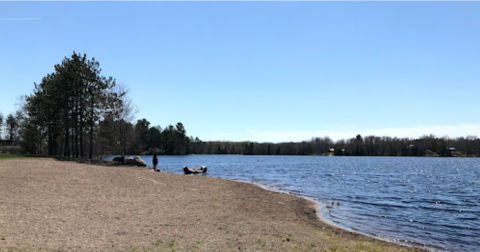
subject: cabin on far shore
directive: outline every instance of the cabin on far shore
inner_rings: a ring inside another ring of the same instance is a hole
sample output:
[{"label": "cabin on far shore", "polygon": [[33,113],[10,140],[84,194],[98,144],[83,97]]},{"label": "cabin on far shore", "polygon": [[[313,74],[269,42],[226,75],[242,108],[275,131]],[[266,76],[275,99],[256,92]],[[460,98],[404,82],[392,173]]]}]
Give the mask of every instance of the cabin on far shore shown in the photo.
[{"label": "cabin on far shore", "polygon": [[331,152],[334,154],[332,155],[341,156],[347,155],[347,153],[345,149],[341,148],[337,149],[331,148],[329,149],[329,153]]},{"label": "cabin on far shore", "polygon": [[446,156],[449,157],[455,157],[457,156],[456,149],[455,147],[447,147],[446,150]]},{"label": "cabin on far shore", "polygon": [[333,148],[329,148],[326,154],[328,156],[333,156],[334,154],[335,149]]}]

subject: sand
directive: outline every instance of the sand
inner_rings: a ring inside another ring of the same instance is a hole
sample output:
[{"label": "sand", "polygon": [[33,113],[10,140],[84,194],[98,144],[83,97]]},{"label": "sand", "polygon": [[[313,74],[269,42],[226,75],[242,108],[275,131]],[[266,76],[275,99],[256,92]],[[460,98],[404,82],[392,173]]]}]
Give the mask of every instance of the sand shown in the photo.
[{"label": "sand", "polygon": [[202,176],[152,172],[145,168],[119,167],[108,167],[56,161],[51,159],[24,159],[0,160],[0,251],[193,251],[424,251],[419,249],[381,241],[334,227],[322,221],[318,216],[316,204],[303,198],[266,190],[256,185]]}]

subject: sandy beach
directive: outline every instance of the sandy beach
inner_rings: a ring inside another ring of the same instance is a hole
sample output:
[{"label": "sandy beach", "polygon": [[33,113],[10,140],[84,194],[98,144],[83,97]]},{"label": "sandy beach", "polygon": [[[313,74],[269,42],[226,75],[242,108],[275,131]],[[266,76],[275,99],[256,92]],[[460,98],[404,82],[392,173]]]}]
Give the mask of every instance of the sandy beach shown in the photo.
[{"label": "sandy beach", "polygon": [[108,167],[56,161],[51,159],[24,159],[0,160],[0,251],[165,251],[382,251],[424,251],[420,249],[385,242],[330,226],[319,218],[315,203],[302,198],[266,190],[256,185],[202,176],[157,173],[145,168],[119,167]]}]

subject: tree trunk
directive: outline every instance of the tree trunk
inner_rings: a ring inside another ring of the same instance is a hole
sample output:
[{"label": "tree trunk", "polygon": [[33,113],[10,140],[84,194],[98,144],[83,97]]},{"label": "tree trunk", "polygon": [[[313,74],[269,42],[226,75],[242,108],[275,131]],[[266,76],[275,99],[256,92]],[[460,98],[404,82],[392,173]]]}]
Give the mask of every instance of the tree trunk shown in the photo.
[{"label": "tree trunk", "polygon": [[66,111],[65,114],[65,126],[64,149],[64,156],[70,156],[69,141],[69,124],[68,115],[68,111]]},{"label": "tree trunk", "polygon": [[91,93],[92,105],[91,103],[90,112],[90,131],[89,133],[90,137],[89,146],[90,144],[89,153],[89,159],[92,159],[93,157],[93,139],[94,121],[94,100],[93,93]]},{"label": "tree trunk", "polygon": [[75,109],[75,116],[74,114],[75,120],[75,129],[74,127],[75,133],[75,156],[78,157],[79,157],[79,145],[78,140],[79,142],[78,135],[78,125],[79,127],[78,118],[78,104],[79,106],[78,99],[79,99],[78,90],[76,94]]},{"label": "tree trunk", "polygon": [[[84,130],[83,123],[81,123],[80,132],[80,155],[83,159],[84,157],[84,145],[83,132]],[[82,118],[81,120],[83,120]]]}]

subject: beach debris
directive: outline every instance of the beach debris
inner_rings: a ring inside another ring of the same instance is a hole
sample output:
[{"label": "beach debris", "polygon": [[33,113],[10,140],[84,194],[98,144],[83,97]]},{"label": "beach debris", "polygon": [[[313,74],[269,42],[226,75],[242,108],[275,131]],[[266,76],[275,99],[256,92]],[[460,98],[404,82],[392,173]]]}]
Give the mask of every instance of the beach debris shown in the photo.
[{"label": "beach debris", "polygon": [[136,165],[146,167],[147,165],[145,161],[141,159],[141,158],[140,156],[136,156],[134,159],[134,161],[138,164]]},{"label": "beach debris", "polygon": [[[145,161],[140,158],[142,157],[138,156],[134,157],[136,158],[126,158],[125,161],[125,165],[135,166],[146,167],[147,165]],[[121,163],[123,163],[123,158],[121,157],[116,157],[112,160]]]}]

